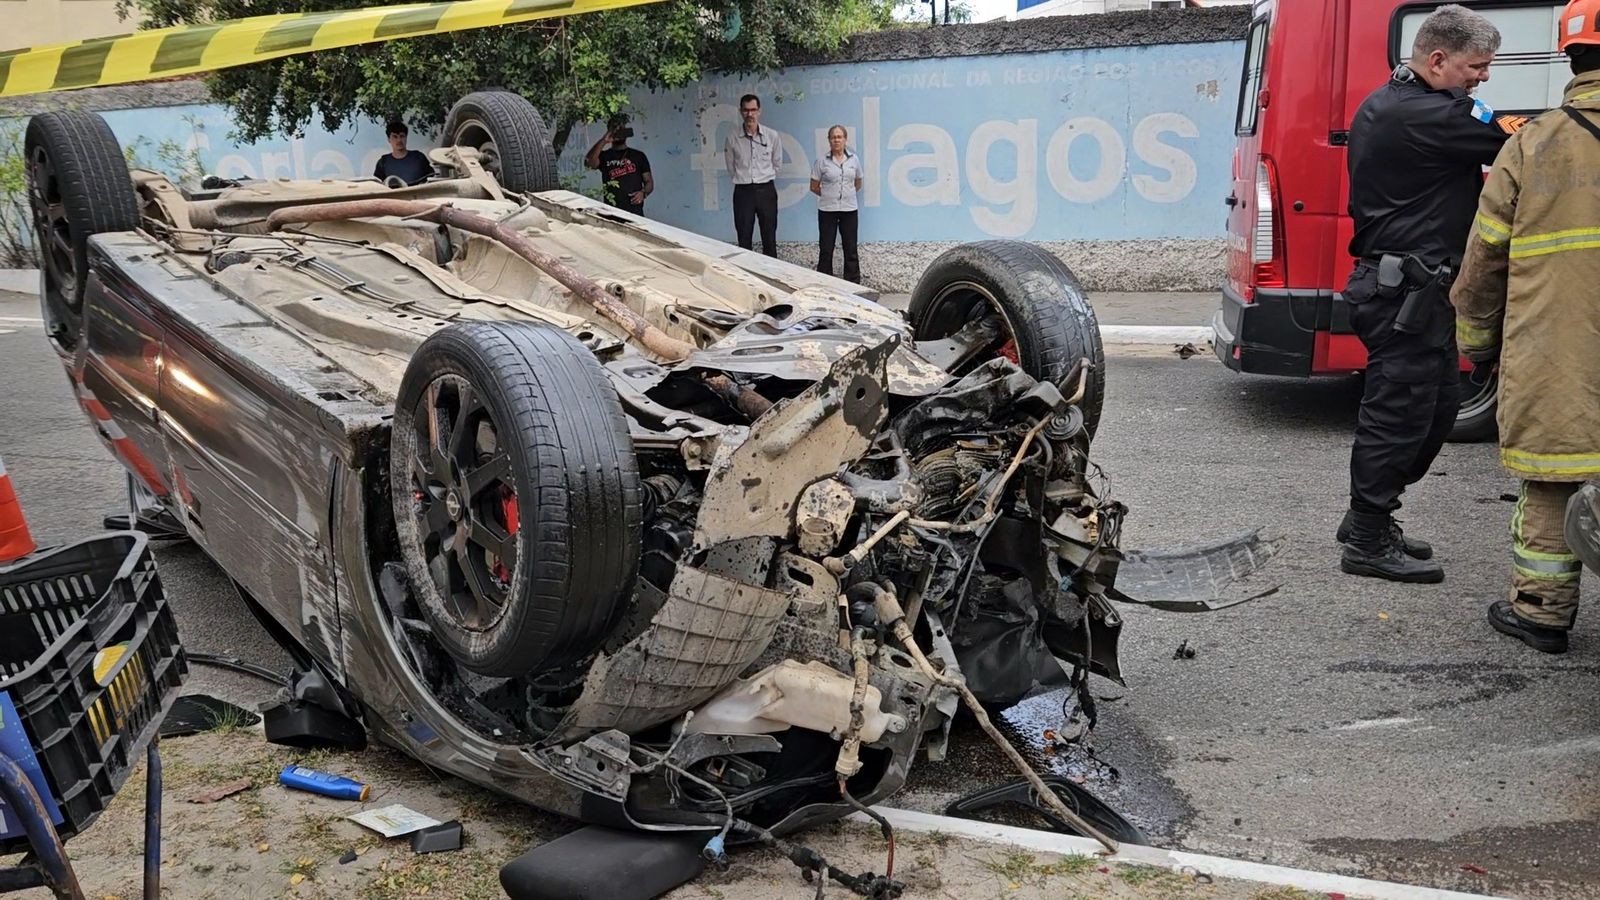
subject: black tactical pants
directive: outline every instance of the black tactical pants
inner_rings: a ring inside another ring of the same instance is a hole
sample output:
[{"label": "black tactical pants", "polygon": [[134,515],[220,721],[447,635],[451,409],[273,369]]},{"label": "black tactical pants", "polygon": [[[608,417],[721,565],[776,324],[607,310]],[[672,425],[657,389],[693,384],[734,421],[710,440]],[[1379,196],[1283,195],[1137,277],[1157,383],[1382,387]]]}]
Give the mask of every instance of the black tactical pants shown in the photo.
[{"label": "black tactical pants", "polygon": [[1351,509],[1358,514],[1388,516],[1400,507],[1400,493],[1426,475],[1452,427],[1459,407],[1459,361],[1453,337],[1453,312],[1446,304],[1434,314],[1450,318],[1441,328],[1430,329],[1432,334],[1399,333],[1392,328],[1403,298],[1377,297],[1377,270],[1363,262],[1351,276],[1344,295],[1351,303],[1351,324],[1368,352],[1365,386],[1351,454]]}]

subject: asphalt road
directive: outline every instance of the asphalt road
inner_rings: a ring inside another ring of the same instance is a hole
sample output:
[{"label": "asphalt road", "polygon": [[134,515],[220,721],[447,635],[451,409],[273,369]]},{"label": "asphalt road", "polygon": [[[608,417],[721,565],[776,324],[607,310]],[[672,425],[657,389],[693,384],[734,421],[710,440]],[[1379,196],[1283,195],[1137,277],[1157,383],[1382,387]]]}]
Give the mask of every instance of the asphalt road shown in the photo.
[{"label": "asphalt road", "polygon": [[[1498,467],[1489,446],[1448,446],[1431,476],[1407,496],[1406,529],[1434,542],[1449,575],[1444,585],[1402,587],[1341,575],[1332,534],[1344,504],[1349,434],[1359,394],[1353,378],[1310,382],[1237,377],[1211,359],[1112,348],[1105,419],[1094,451],[1129,509],[1124,544],[1144,547],[1190,543],[1269,524],[1289,533],[1288,546],[1259,581],[1282,585],[1272,596],[1214,614],[1184,615],[1127,609],[1122,656],[1128,687],[1099,684],[1102,705],[1091,784],[1162,843],[1231,856],[1522,897],[1600,896],[1600,629],[1592,616],[1580,618],[1569,655],[1544,657],[1488,630],[1483,609],[1506,589],[1511,481]],[[91,432],[38,328],[30,298],[0,297],[0,449],[40,542],[65,542],[98,530],[102,516],[123,508],[123,475]],[[280,669],[286,661],[240,606],[219,571],[190,547],[162,547],[157,556],[189,650],[231,653]],[[1007,774],[1003,764],[967,731],[946,764],[920,766],[899,804],[936,809],[961,790]],[[197,667],[189,687],[248,703],[270,693],[263,684]],[[1054,724],[1059,698],[1046,695],[1009,714],[1024,738]],[[1183,641],[1197,652],[1191,660],[1172,657]]]}]

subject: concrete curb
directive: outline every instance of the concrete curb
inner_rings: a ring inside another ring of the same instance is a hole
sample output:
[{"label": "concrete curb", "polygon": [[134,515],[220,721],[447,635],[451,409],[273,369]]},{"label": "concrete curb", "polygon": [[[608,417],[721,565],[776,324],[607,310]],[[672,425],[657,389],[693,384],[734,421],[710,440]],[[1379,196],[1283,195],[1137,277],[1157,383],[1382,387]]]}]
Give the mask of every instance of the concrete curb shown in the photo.
[{"label": "concrete curb", "polygon": [[[1108,861],[1146,865],[1172,870],[1295,888],[1311,892],[1377,900],[1498,900],[1488,896],[1351,877],[1151,847],[1123,844],[1116,855],[1105,857]],[[1064,855],[1098,857],[1104,849],[1094,840],[1049,832],[879,806],[875,808],[898,830],[918,832],[939,832],[963,838]],[[869,825],[875,824],[867,817],[856,812],[851,819]]]},{"label": "concrete curb", "polygon": [[40,286],[40,274],[38,269],[0,269],[0,291],[36,294]]},{"label": "concrete curb", "polygon": [[1103,343],[1109,345],[1170,345],[1193,344],[1198,347],[1209,342],[1214,334],[1209,326],[1139,325],[1101,325],[1100,330]]}]

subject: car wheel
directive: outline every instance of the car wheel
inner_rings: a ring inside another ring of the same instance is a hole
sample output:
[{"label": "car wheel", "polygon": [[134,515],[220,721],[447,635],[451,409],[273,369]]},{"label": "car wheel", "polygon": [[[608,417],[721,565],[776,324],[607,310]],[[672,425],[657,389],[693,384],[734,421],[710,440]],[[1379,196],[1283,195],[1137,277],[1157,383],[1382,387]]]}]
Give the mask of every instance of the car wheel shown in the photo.
[{"label": "car wheel", "polygon": [[80,332],[88,263],[87,240],[92,234],[133,230],[140,225],[140,216],[126,158],[105,120],[97,114],[79,111],[55,111],[32,116],[25,131],[24,148],[29,200],[41,271],[41,302],[47,329],[65,350],[75,346]]},{"label": "car wheel", "polygon": [[428,337],[409,364],[398,394],[391,441],[391,490],[400,547],[417,596],[441,645],[463,666],[481,674],[510,678],[583,659],[605,638],[631,598],[641,553],[641,491],[636,459],[621,405],[594,355],[563,331],[530,323],[478,322],[449,326]]},{"label": "car wheel", "polygon": [[538,112],[530,102],[520,95],[505,90],[470,93],[455,104],[447,119],[443,133],[449,145],[473,147],[481,153],[483,166],[508,190],[520,193],[552,190],[559,186],[555,156],[549,134]]},{"label": "car wheel", "polygon": [[1061,260],[1034,245],[1013,241],[986,241],[960,245],[940,255],[919,278],[910,300],[909,317],[917,340],[937,340],[950,336],[980,316],[999,315],[1002,333],[984,359],[1004,355],[1036,379],[1059,382],[1079,359],[1086,358],[1094,365],[1081,407],[1086,431],[1092,438],[1100,418],[1104,395],[1104,351],[1095,315],[1078,280]]},{"label": "car wheel", "polygon": [[1497,410],[1498,369],[1483,384],[1475,383],[1468,372],[1461,373],[1461,403],[1455,422],[1448,437],[1449,441],[1459,443],[1474,443],[1494,440],[1498,437]]}]

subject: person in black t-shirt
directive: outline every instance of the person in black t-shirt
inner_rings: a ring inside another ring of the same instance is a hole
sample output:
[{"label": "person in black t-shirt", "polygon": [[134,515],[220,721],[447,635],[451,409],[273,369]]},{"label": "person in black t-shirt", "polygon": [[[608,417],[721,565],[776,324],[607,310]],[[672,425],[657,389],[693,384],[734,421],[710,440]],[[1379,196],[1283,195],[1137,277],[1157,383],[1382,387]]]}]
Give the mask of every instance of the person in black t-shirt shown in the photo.
[{"label": "person in black t-shirt", "polygon": [[608,124],[608,130],[589,150],[585,158],[586,167],[601,171],[606,202],[620,209],[638,215],[643,215],[645,198],[654,191],[654,185],[649,160],[643,152],[627,146],[626,141],[633,133],[624,117],[615,117]]},{"label": "person in black t-shirt", "polygon": [[432,173],[432,167],[425,154],[419,151],[407,150],[408,128],[402,121],[397,120],[387,123],[386,131],[391,151],[378,159],[373,176],[386,182],[393,177],[408,186],[418,184],[427,179]]}]

